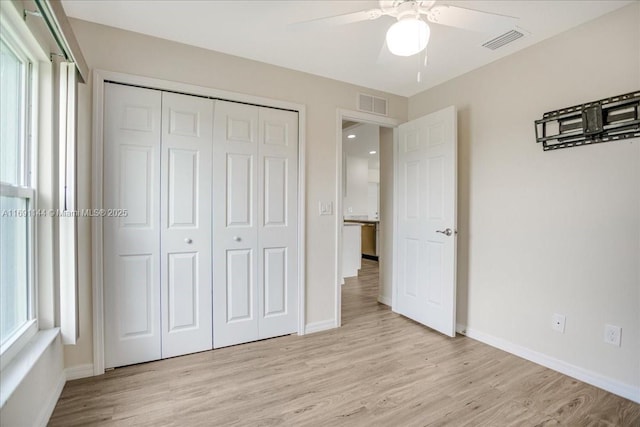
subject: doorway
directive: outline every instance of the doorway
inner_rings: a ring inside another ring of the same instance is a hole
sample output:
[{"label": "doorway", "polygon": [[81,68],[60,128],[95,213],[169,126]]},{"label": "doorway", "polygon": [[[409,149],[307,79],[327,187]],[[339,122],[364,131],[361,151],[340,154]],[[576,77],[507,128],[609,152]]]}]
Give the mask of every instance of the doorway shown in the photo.
[{"label": "doorway", "polygon": [[[336,219],[337,236],[336,243],[336,325],[341,326],[342,290],[345,274],[349,277],[356,276],[359,269],[365,268],[370,276],[373,267],[379,271],[377,301],[390,307],[392,302],[393,212],[393,149],[394,127],[398,125],[396,120],[365,113],[338,110],[337,136],[338,146],[338,168]],[[345,250],[356,252],[358,264],[354,270],[354,265],[346,265]],[[371,239],[362,240],[363,234],[371,236]],[[353,247],[354,239],[358,239],[356,248]]]},{"label": "doorway", "polygon": [[[426,326],[451,337],[455,336],[456,305],[457,179],[457,124],[455,107],[451,106],[401,124],[370,115],[338,111],[338,158],[336,268],[336,325],[341,326],[342,253],[346,243],[343,198],[343,154],[342,125],[344,120],[376,124],[384,128],[391,128],[389,135],[389,159],[384,154],[385,141],[380,144],[381,190],[390,179],[394,183],[386,187],[390,209],[380,207],[381,238],[379,302],[390,305],[393,310]],[[387,180],[382,171],[387,160],[390,168]],[[381,201],[385,198],[385,191],[381,191]]]}]

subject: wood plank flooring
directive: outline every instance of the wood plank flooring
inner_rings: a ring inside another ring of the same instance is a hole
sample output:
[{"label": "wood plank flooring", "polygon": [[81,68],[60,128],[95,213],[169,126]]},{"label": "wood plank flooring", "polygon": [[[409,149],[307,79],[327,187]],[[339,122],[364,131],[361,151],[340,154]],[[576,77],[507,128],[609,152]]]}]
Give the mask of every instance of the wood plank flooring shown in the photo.
[{"label": "wood plank flooring", "polygon": [[294,335],[154,362],[116,369],[101,376],[68,382],[50,420],[50,426],[100,425],[111,426],[490,426],[640,426],[640,405],[465,337],[447,338],[396,314],[376,301],[378,273],[376,262],[365,260],[359,278],[349,279],[343,287],[343,328],[300,337]]}]

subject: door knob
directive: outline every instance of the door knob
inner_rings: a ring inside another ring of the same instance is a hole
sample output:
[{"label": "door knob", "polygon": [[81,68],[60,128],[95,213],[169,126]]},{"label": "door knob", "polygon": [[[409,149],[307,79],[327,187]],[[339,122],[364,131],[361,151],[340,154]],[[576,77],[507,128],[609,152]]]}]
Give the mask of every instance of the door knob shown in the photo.
[{"label": "door knob", "polygon": [[234,241],[239,242],[241,241],[241,237],[238,236],[234,236],[233,239]]},{"label": "door knob", "polygon": [[190,244],[192,243],[192,239],[190,238],[185,238],[184,241],[185,243]]},{"label": "door knob", "polygon": [[437,233],[439,233],[443,234],[447,236],[451,236],[453,233],[453,231],[449,228],[444,229],[446,230],[436,230]]}]

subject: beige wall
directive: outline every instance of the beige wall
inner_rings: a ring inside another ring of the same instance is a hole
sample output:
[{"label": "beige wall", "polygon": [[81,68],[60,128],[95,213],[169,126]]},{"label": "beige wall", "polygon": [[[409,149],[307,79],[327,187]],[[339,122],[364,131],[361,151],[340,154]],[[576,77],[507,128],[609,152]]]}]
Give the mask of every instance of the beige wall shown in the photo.
[{"label": "beige wall", "polygon": [[[545,152],[535,141],[534,122],[545,112],[640,89],[640,3],[636,3],[410,98],[410,120],[453,104],[458,108],[459,173],[458,321],[468,329],[513,346],[519,346],[633,387],[640,387],[640,144],[639,139]],[[605,322],[622,326],[622,346],[618,348],[603,342]],[[566,334],[559,334],[551,329],[552,313],[566,314]]]},{"label": "beige wall", "polygon": [[393,257],[393,191],[394,186],[393,137],[393,129],[380,127],[379,132],[380,143],[379,147],[380,167],[380,220],[378,234],[380,241],[380,245],[379,252],[380,260],[378,296],[378,301],[391,307],[392,297],[392,287],[393,271],[392,267]]},{"label": "beige wall", "polygon": [[[335,273],[334,256],[336,225],[335,216],[318,216],[318,201],[332,201],[336,207],[336,109],[340,108],[356,110],[356,95],[360,91],[388,98],[391,117],[404,121],[407,115],[407,99],[335,81],[160,39],[77,20],[70,21],[90,68],[121,72],[186,83],[302,104],[307,106],[307,189],[307,237],[307,307],[307,324],[330,321],[334,318],[335,304]],[[90,220],[80,221],[80,299],[81,337],[79,345],[65,347],[65,363],[67,367],[92,363],[92,332],[90,230]],[[79,140],[79,200],[80,208],[90,207],[90,181],[91,147],[90,130],[91,110],[90,106],[91,86],[80,89]]]}]

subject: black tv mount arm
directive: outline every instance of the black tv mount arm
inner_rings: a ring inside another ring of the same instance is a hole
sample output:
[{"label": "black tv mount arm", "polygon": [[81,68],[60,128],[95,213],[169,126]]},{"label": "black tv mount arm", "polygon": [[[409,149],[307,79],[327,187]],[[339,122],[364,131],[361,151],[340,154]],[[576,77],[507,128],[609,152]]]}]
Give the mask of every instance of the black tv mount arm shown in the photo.
[{"label": "black tv mount arm", "polygon": [[542,143],[544,151],[625,139],[629,138],[640,137],[640,91],[630,93],[545,113],[542,119],[535,121],[536,131],[536,143]]}]

